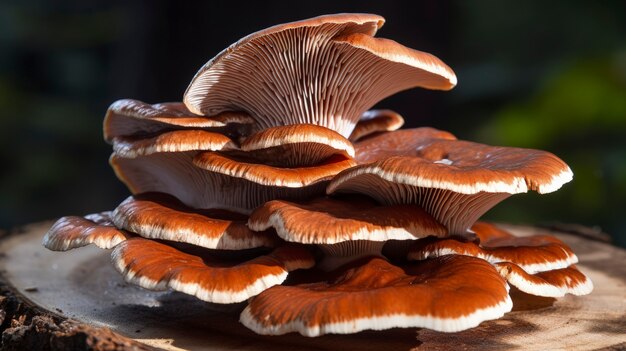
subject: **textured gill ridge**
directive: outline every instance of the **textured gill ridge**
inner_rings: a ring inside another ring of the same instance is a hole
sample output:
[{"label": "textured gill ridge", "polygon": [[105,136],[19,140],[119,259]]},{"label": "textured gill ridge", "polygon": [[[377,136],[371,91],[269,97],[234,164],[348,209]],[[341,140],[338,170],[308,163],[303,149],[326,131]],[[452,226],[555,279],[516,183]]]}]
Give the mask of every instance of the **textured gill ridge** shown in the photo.
[{"label": "textured gill ridge", "polygon": [[366,194],[385,204],[415,204],[420,206],[448,229],[450,234],[466,234],[467,230],[487,211],[511,195],[507,193],[491,193],[481,192],[474,194],[463,194],[448,190],[432,188],[418,187],[385,181],[373,174],[363,174],[351,179],[336,190]]}]

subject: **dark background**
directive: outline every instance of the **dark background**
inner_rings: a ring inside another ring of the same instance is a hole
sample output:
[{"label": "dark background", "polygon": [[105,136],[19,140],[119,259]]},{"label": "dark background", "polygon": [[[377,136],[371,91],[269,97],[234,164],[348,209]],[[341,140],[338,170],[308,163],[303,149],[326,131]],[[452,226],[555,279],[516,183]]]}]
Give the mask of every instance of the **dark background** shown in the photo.
[{"label": "dark background", "polygon": [[626,60],[626,1],[414,1],[322,1],[292,2],[262,1],[244,4],[238,1],[150,1],[129,3],[113,1],[50,1],[23,0],[0,3],[0,228],[5,228],[70,214],[84,214],[113,208],[129,194],[107,165],[110,147],[102,141],[101,122],[108,105],[118,98],[136,98],[150,103],[179,100],[195,71],[218,52],[241,37],[270,25],[336,12],[367,12],[381,14],[389,21],[378,34],[408,46],[435,54],[455,69],[460,83],[454,90],[445,93],[414,89],[384,100],[378,106],[397,110],[406,118],[408,127],[428,125],[451,131],[459,137],[494,144],[538,148],[554,152],[571,165],[576,179],[556,193],[541,196],[532,194],[514,196],[487,214],[487,218],[518,223],[570,222],[596,226],[613,235],[615,241],[626,247]]}]

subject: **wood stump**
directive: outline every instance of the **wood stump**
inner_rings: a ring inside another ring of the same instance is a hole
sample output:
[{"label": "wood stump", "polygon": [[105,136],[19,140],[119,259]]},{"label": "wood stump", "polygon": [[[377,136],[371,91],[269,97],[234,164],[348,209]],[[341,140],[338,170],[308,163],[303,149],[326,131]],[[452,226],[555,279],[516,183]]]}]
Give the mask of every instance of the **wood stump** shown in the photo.
[{"label": "wood stump", "polygon": [[256,335],[238,323],[238,315],[244,304],[222,306],[206,303],[180,293],[170,292],[152,292],[125,283],[110,263],[109,252],[91,246],[63,253],[50,252],[41,246],[41,238],[52,223],[41,223],[26,227],[22,231],[5,236],[0,242],[0,330],[2,334],[2,349],[10,350],[59,349],[91,350],[147,350],[156,348],[170,350],[273,350],[280,349],[317,350],[393,350],[498,350],[509,349],[532,350],[567,350],[626,349],[626,251],[589,237],[533,227],[507,226],[515,235],[546,234],[555,235],[572,247],[580,259],[579,268],[592,278],[595,288],[591,295],[580,297],[568,296],[558,299],[533,297],[517,291],[512,292],[515,310],[499,320],[486,322],[475,328],[460,333],[444,333],[421,329],[396,329],[384,331],[367,331],[352,335],[328,335],[316,338],[308,338],[293,334],[273,337]]}]

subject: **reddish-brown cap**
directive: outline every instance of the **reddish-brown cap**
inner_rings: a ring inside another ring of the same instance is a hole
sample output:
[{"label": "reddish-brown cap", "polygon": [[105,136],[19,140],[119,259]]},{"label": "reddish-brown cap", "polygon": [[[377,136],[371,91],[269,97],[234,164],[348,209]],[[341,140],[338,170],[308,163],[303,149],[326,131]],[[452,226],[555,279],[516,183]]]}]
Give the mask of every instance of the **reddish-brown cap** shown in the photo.
[{"label": "reddish-brown cap", "polygon": [[73,216],[62,217],[48,230],[43,239],[43,246],[50,250],[57,251],[64,251],[92,244],[104,249],[108,249],[112,248],[121,242],[131,237],[132,235],[115,227],[110,218],[110,212],[102,212],[81,217]]},{"label": "reddish-brown cap", "polygon": [[418,86],[435,89],[449,89],[457,82],[454,74],[445,64],[433,56],[409,49],[390,40],[371,38],[384,21],[381,16],[357,14],[340,14],[326,16],[275,26],[247,36],[219,54],[200,69],[191,82],[184,96],[184,102],[191,111],[201,114],[212,115],[228,110],[246,111],[253,117],[261,130],[273,126],[306,123],[320,125],[335,130],[347,138],[362,113],[386,97],[399,91]]},{"label": "reddish-brown cap", "polygon": [[[327,193],[344,192],[353,192],[366,194],[386,204],[411,203],[418,204],[448,228],[451,234],[465,234],[466,230],[484,213],[511,194],[521,193],[532,190],[542,193],[553,192],[572,179],[572,173],[568,166],[553,154],[543,151],[527,149],[503,147],[494,147],[466,141],[431,139],[424,142],[419,149],[414,150],[415,156],[395,156],[350,168],[334,177],[328,186]],[[388,132],[389,137],[398,132]],[[357,160],[359,157],[359,148],[357,144]]]},{"label": "reddish-brown cap", "polygon": [[580,295],[590,294],[593,289],[592,281],[574,266],[531,274],[512,262],[500,262],[495,264],[496,268],[501,275],[510,284],[522,291],[531,295],[549,297],[561,297],[567,294]]},{"label": "reddish-brown cap", "polygon": [[374,162],[397,156],[420,156],[420,151],[435,139],[456,140],[455,136],[448,132],[428,127],[420,127],[422,128],[405,129],[374,135],[355,143],[356,161],[362,164]]},{"label": "reddish-brown cap", "polygon": [[294,124],[296,125],[281,126],[269,128],[256,133],[245,139],[240,145],[240,149],[244,152],[243,156],[253,159],[260,163],[268,165],[289,167],[312,166],[336,154],[343,155],[347,157],[354,157],[355,152],[351,142],[338,133],[330,129],[320,126],[308,124]]},{"label": "reddish-brown cap", "polygon": [[148,138],[126,137],[119,137],[113,138],[113,148],[116,156],[127,158],[133,158],[150,155],[155,153],[174,152],[182,152],[198,150],[226,150],[237,149],[237,147],[230,138],[222,134],[200,130],[179,130],[177,131],[165,132],[157,136]]},{"label": "reddish-brown cap", "polygon": [[183,252],[165,244],[141,238],[133,238],[122,243],[113,250],[112,259],[114,265],[127,281],[148,289],[157,290],[171,289],[195,296],[202,300],[217,303],[234,303],[243,301],[274,285],[282,283],[286,279],[288,271],[304,268],[310,268],[315,262],[310,253],[301,246],[285,246],[275,249],[272,253],[242,262],[226,262],[222,259],[211,258],[210,253],[201,256]]},{"label": "reddish-brown cap", "polygon": [[190,112],[182,102],[163,103],[152,105],[134,99],[124,99],[114,102],[108,109],[103,123],[104,139],[111,142],[114,137],[142,136],[149,135],[175,129],[185,129],[189,128],[200,129],[206,129],[223,128],[230,124],[252,124],[253,120],[246,113],[228,111],[212,117],[198,116]]},{"label": "reddish-brown cap", "polygon": [[467,255],[481,258],[491,263],[506,262],[512,262],[527,272],[532,274],[539,272],[565,268],[578,262],[578,258],[567,245],[557,238],[552,236],[544,235],[517,237],[491,224],[479,222],[471,228],[480,239],[480,243],[451,238],[442,239],[428,238],[416,242],[409,253],[409,259],[420,260],[450,254],[456,254]]},{"label": "reddish-brown cap", "polygon": [[386,109],[382,109],[380,110],[371,110],[364,112],[361,116],[354,129],[350,135],[349,139],[353,142],[375,133],[389,131],[393,131],[399,129],[404,124],[404,120],[401,115],[394,111]]},{"label": "reddish-brown cap", "polygon": [[270,166],[263,164],[253,163],[248,160],[215,152],[204,152],[197,155],[194,159],[194,164],[201,169],[231,177],[242,179],[265,186],[295,188],[299,188],[330,180],[336,174],[356,164],[352,158],[341,155],[335,155],[314,166],[290,168],[276,167]]},{"label": "reddish-brown cap", "polygon": [[250,230],[246,225],[247,217],[243,215],[221,210],[202,210],[189,208],[172,196],[160,193],[147,193],[129,197],[116,208],[112,215],[113,222],[119,227],[135,233],[145,238],[156,239],[187,243],[212,249],[239,250],[260,247],[276,247],[280,241],[274,233],[269,231],[257,232]]},{"label": "reddish-brown cap", "polygon": [[252,230],[266,230],[273,227],[281,238],[287,241],[310,244],[336,244],[342,242],[363,241],[412,240],[431,235],[442,236],[448,234],[445,228],[419,207],[412,205],[402,205],[384,206],[378,205],[372,200],[362,197],[346,197],[342,199],[326,198],[322,197],[301,204],[279,200],[270,201],[255,210],[249,218],[248,225]]},{"label": "reddish-brown cap", "polygon": [[490,264],[482,260],[466,256],[447,256],[402,267],[397,267],[382,259],[376,258],[364,260],[359,266],[355,264],[341,268],[335,277],[327,281],[291,286],[274,286],[254,298],[242,313],[240,320],[247,327],[260,334],[278,335],[293,332],[308,336],[318,336],[331,333],[340,334],[354,333],[369,329],[379,330],[400,327],[420,327],[447,332],[455,332],[474,327],[486,320],[498,318],[512,309],[507,284]]}]

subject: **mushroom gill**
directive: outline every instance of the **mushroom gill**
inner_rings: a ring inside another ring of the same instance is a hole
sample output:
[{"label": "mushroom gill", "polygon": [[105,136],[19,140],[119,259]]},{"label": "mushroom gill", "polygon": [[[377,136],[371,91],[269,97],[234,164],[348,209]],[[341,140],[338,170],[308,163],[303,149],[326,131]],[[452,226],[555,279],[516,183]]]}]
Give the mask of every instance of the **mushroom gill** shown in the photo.
[{"label": "mushroom gill", "polygon": [[404,47],[394,41],[373,37],[385,21],[377,15],[339,13],[276,26],[249,35],[218,54],[197,72],[180,103],[147,104],[136,100],[120,100],[111,105],[104,120],[104,139],[114,147],[109,163],[132,194],[112,211],[81,217],[72,216],[59,219],[45,235],[43,245],[52,250],[66,250],[90,244],[112,250],[113,263],[125,280],[147,289],[179,291],[213,303],[236,303],[249,300],[240,322],[257,333],[274,335],[295,332],[308,336],[397,328],[428,328],[449,333],[464,330],[507,313],[512,308],[509,285],[539,297],[589,294],[593,283],[574,266],[578,258],[563,242],[549,236],[517,237],[495,226],[477,221],[488,210],[510,196],[532,190],[541,193],[554,192],[573,177],[568,166],[556,156],[544,151],[490,146],[458,139],[451,133],[427,127],[401,130],[404,119],[392,110],[367,110],[388,95],[413,87],[448,90],[457,83],[452,70],[435,56]]}]

